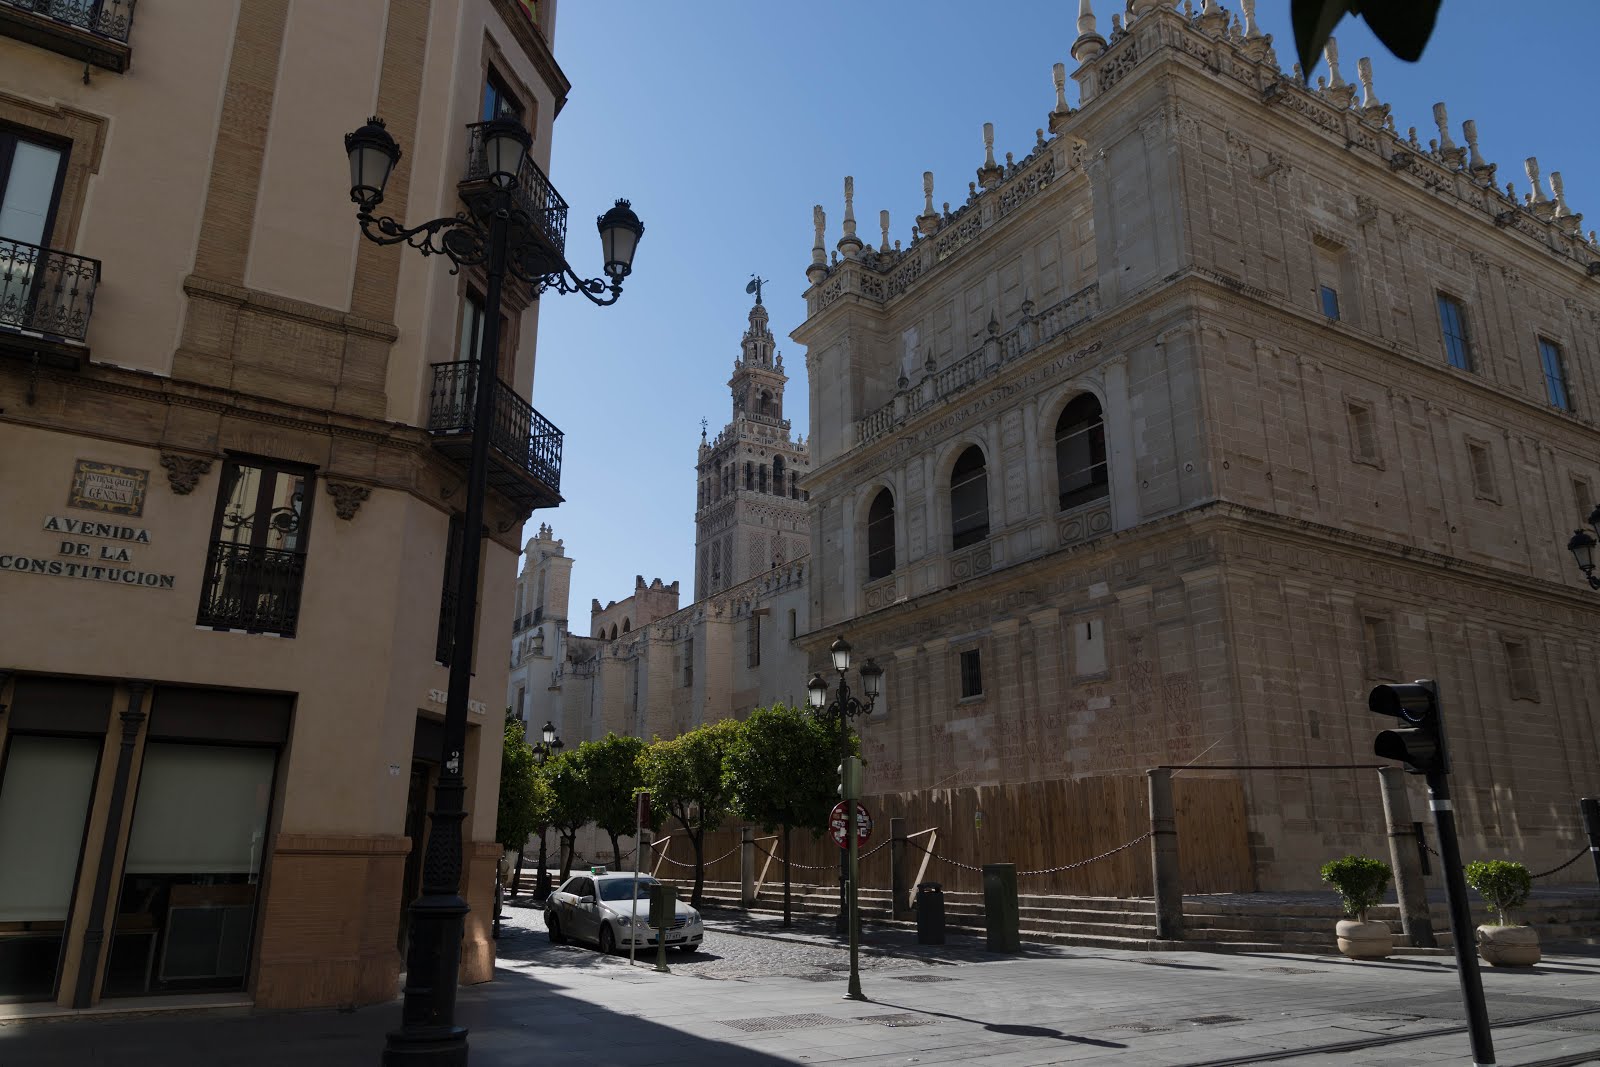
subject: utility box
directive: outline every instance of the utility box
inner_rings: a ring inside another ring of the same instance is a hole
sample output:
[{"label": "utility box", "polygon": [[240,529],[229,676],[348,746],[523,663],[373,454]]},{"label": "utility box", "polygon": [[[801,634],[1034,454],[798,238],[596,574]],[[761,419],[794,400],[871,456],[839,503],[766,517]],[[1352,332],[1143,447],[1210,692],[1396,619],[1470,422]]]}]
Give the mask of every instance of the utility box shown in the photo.
[{"label": "utility box", "polygon": [[992,952],[1020,953],[1019,912],[1016,869],[1014,864],[987,864],[982,869],[987,937],[987,949]]},{"label": "utility box", "polygon": [[650,887],[649,925],[653,928],[660,930],[670,929],[674,925],[677,899],[677,886],[654,882]]},{"label": "utility box", "polygon": [[918,885],[915,901],[915,910],[917,925],[918,944],[945,944],[945,903],[941,883],[925,882]]}]

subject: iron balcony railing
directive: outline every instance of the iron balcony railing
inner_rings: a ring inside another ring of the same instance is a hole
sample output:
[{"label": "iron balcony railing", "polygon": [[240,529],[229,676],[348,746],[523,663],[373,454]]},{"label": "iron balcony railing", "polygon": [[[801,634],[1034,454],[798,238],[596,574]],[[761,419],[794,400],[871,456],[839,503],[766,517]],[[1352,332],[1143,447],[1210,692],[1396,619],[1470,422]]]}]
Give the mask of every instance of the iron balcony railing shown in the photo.
[{"label": "iron balcony railing", "polygon": [[[502,382],[496,381],[489,443],[508,461],[538,480],[554,494],[559,494],[563,433]],[[433,364],[434,374],[430,395],[429,430],[437,435],[474,432],[474,403],[478,370],[476,361]]]},{"label": "iron balcony railing", "polygon": [[124,44],[128,43],[136,0],[0,0],[0,6],[10,7],[41,16],[59,24],[81,30],[102,38]]},{"label": "iron balcony railing", "polygon": [[[518,179],[516,196],[535,226],[559,259],[564,256],[568,205],[531,157],[525,157]],[[476,123],[468,126],[468,159],[463,184],[486,181],[489,173],[482,131],[489,123]]]},{"label": "iron balcony railing", "polygon": [[0,239],[0,325],[80,341],[86,334],[100,272],[100,261],[14,240]]},{"label": "iron balcony railing", "polygon": [[197,623],[202,626],[293,636],[297,627],[306,556],[298,552],[226,541],[212,542],[208,557]]},{"label": "iron balcony railing", "polygon": [[514,621],[514,631],[519,633],[526,630],[539,623],[542,619],[542,608],[537,608],[532,611],[524,614]]}]

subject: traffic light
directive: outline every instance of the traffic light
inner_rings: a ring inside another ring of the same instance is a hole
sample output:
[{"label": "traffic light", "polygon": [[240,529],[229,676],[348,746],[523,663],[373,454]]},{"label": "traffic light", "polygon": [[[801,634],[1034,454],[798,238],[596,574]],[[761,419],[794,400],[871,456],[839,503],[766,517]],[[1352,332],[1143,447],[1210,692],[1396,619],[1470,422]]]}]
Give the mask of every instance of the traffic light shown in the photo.
[{"label": "traffic light", "polygon": [[861,800],[863,783],[863,767],[860,757],[848,756],[838,767],[839,784],[837,793],[841,799],[852,800]]},{"label": "traffic light", "polygon": [[1369,711],[1399,719],[1402,725],[1398,728],[1381,731],[1375,740],[1374,751],[1378,756],[1403,762],[1408,772],[1417,774],[1448,773],[1449,767],[1436,693],[1431,682],[1386,684],[1374,687],[1369,694]]}]

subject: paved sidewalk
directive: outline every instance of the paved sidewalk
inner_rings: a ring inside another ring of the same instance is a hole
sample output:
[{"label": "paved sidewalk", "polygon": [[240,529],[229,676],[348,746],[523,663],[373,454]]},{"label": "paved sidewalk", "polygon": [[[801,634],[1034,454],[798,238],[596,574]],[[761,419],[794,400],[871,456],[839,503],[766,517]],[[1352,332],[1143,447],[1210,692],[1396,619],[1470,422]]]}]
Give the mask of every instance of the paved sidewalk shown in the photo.
[{"label": "paved sidewalk", "polygon": [[[471,1028],[472,1067],[564,1063],[627,1067],[710,1065],[847,1064],[853,1067],[978,1063],[1009,1067],[1093,1061],[1132,1067],[1269,1062],[1308,1064],[1458,1064],[1470,1062],[1454,966],[1448,959],[1417,957],[1359,965],[1337,957],[1267,954],[1142,953],[1049,947],[1018,957],[990,955],[963,938],[933,950],[895,943],[871,947],[861,980],[870,1003],[843,1001],[845,953],[806,930],[790,945],[738,934],[721,924],[708,933],[705,953],[673,959],[671,975],[573,946],[549,946],[531,909],[513,909],[495,982],[461,991],[459,1021]],[[0,1064],[4,1067],[141,1067],[179,1063],[313,1067],[377,1063],[384,1032],[398,1021],[397,1004],[350,1012],[218,1013],[123,1019],[78,1019],[0,1024]],[[1562,957],[1528,970],[1484,972],[1500,1065],[1600,1063],[1600,960]],[[782,973],[753,973],[761,953]]]}]

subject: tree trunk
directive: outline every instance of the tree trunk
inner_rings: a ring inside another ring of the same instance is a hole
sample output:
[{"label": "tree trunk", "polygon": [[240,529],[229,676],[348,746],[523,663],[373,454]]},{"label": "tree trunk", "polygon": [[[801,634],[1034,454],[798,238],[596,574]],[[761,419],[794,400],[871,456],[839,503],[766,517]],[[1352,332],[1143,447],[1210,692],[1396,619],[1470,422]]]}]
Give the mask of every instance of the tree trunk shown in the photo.
[{"label": "tree trunk", "polygon": [[610,839],[614,855],[614,869],[621,870],[623,865],[622,856],[620,850],[618,834],[614,831],[607,829]]},{"label": "tree trunk", "polygon": [[514,900],[517,895],[520,885],[521,873],[524,861],[524,849],[520,847],[517,851],[516,867],[513,875],[511,893]]},{"label": "tree trunk", "polygon": [[784,900],[783,928],[791,927],[791,895],[790,828],[786,823],[783,827]]},{"label": "tree trunk", "polygon": [[564,883],[569,876],[575,857],[575,830],[570,834],[562,833],[562,856],[560,876],[560,881]]}]

